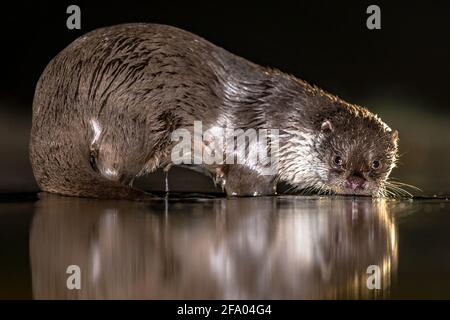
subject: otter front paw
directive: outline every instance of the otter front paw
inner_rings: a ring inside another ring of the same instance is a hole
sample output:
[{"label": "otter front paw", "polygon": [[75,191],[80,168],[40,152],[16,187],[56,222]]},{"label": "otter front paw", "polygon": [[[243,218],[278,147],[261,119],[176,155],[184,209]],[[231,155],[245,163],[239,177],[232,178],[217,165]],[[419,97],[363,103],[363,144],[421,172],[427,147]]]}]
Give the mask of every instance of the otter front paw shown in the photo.
[{"label": "otter front paw", "polygon": [[257,196],[276,195],[276,184],[273,176],[261,175],[256,172],[237,165],[229,165],[223,177],[222,177],[225,190],[228,196]]}]

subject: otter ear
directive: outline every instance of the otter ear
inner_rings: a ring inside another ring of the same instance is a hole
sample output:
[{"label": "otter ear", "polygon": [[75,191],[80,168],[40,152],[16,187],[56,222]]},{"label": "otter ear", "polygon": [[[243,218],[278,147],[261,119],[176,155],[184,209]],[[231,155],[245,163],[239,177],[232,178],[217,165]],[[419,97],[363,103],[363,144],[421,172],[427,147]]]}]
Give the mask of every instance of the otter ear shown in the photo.
[{"label": "otter ear", "polygon": [[398,140],[398,132],[397,130],[393,130],[392,132],[391,130],[391,139],[392,143],[397,144]]},{"label": "otter ear", "polygon": [[327,134],[333,132],[333,128],[332,124],[329,120],[325,120],[321,125],[321,131]]}]

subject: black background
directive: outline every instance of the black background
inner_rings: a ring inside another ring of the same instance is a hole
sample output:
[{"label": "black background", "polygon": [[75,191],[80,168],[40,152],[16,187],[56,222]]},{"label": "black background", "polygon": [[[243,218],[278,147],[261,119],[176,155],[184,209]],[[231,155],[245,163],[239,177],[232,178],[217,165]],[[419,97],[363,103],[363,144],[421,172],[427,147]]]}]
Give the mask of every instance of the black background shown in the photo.
[{"label": "black background", "polygon": [[[450,31],[448,2],[442,1],[375,1],[233,1],[117,1],[17,1],[1,4],[0,35],[1,50],[0,99],[0,148],[6,151],[0,161],[1,173],[0,190],[36,189],[27,157],[27,148],[33,95],[36,82],[48,62],[61,50],[80,35],[99,27],[128,22],[147,22],[169,24],[191,31],[224,48],[257,63],[278,68],[319,86],[353,103],[361,104],[380,114],[385,121],[400,132],[401,151],[407,154],[403,159],[403,169],[399,169],[398,176],[407,182],[418,184],[431,192],[449,190],[450,174],[442,174],[448,165],[449,133],[444,120],[449,119]],[[378,4],[381,9],[382,30],[368,30],[366,26],[366,8],[371,4]],[[66,26],[67,8],[72,3],[81,7],[81,30],[68,30]],[[413,121],[406,117],[411,108],[415,110]],[[387,105],[379,100],[392,102]]]},{"label": "black background", "polygon": [[[434,2],[391,1],[387,2],[347,1],[272,1],[268,3],[247,1],[226,2],[206,1],[127,1],[123,2],[95,1],[15,1],[6,5],[2,4],[1,28],[2,74],[0,78],[0,95],[31,102],[36,81],[50,59],[81,34],[99,27],[127,22],[148,22],[170,24],[193,32],[230,51],[262,65],[270,65],[309,81],[356,102],[377,89],[389,95],[393,91],[415,96],[432,101],[428,107],[439,109],[448,108],[449,97],[448,93],[450,69],[449,6],[444,2]],[[382,30],[368,30],[366,26],[366,7],[374,2],[380,6],[382,14]],[[68,30],[66,26],[66,8],[71,4],[79,4],[82,14],[82,30]]]}]

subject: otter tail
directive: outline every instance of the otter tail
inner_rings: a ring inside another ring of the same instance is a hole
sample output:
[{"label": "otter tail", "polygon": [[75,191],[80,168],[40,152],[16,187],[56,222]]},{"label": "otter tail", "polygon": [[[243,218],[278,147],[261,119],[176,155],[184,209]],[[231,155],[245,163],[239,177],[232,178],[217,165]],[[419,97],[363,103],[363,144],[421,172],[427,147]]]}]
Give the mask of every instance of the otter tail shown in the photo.
[{"label": "otter tail", "polygon": [[121,183],[117,181],[108,180],[89,168],[93,172],[79,169],[75,172],[66,172],[51,166],[45,173],[41,168],[34,168],[36,180],[40,188],[44,191],[69,196],[86,197],[90,198],[107,199],[142,200],[152,200],[160,198],[155,195],[147,193],[143,191]]},{"label": "otter tail", "polygon": [[159,197],[155,195],[147,193],[141,190],[128,186],[116,181],[112,181],[94,173],[91,175],[79,175],[76,177],[76,181],[72,182],[68,179],[64,179],[63,183],[48,185],[41,184],[41,187],[44,191],[69,196],[85,197],[103,199],[112,199],[135,200],[150,200],[159,199]]},{"label": "otter tail", "polygon": [[[82,143],[73,141],[65,141],[60,137],[52,139],[47,138],[43,135],[32,132],[30,144],[30,159],[36,180],[40,188],[44,191],[68,196],[72,196],[105,199],[148,200],[160,199],[160,197],[132,187],[118,181],[108,179],[95,170],[95,166],[90,163],[90,152],[88,147]],[[64,135],[66,139],[72,135]]]}]

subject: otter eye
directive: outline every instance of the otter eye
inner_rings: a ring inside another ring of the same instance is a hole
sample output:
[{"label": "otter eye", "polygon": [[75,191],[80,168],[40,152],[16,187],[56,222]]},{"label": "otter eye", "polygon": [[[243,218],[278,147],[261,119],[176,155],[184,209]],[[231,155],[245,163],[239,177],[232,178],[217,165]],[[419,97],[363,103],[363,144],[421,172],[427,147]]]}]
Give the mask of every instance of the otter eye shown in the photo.
[{"label": "otter eye", "polygon": [[371,167],[373,168],[371,169],[375,169],[375,170],[380,168],[381,164],[379,160],[374,160],[372,163]]},{"label": "otter eye", "polygon": [[343,164],[343,160],[342,157],[341,157],[337,155],[333,157],[333,163],[338,166],[341,166]]}]

